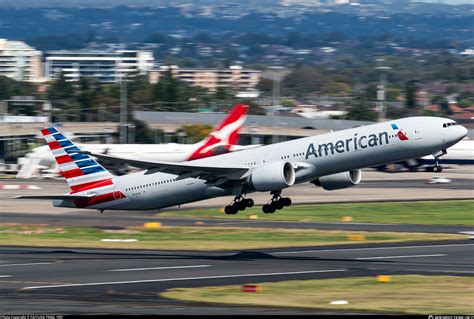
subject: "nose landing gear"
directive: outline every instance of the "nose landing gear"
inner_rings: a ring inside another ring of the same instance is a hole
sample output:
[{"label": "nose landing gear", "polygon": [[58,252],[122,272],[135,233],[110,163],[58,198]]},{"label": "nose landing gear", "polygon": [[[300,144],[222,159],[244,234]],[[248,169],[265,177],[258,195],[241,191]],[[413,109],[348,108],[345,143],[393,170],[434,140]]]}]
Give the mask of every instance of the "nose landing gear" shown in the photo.
[{"label": "nose landing gear", "polygon": [[275,212],[277,210],[279,210],[286,206],[290,206],[292,202],[290,198],[288,197],[281,197],[281,190],[276,192],[272,192],[272,198],[269,203],[266,204],[262,206],[262,211],[266,214],[271,214]]},{"label": "nose landing gear", "polygon": [[242,211],[246,209],[254,206],[254,200],[250,198],[244,198],[244,197],[240,195],[241,196],[236,196],[233,202],[229,205],[224,208],[224,212],[228,215],[234,215],[238,213],[238,211]]},{"label": "nose landing gear", "polygon": [[430,169],[434,172],[438,173],[442,172],[443,168],[438,162],[439,158],[444,155],[448,153],[447,152],[446,150],[441,150],[437,152],[433,154],[433,155],[435,159],[435,165]]}]

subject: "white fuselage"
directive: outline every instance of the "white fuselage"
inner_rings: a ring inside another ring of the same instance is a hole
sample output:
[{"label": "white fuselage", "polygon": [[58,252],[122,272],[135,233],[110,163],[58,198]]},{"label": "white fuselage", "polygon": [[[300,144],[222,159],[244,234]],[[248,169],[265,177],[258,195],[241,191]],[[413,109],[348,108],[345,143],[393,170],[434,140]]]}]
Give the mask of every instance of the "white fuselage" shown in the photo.
[{"label": "white fuselage", "polygon": [[[419,158],[447,148],[455,144],[466,135],[466,129],[460,125],[444,128],[442,123],[452,120],[432,117],[413,117],[349,129],[260,147],[193,161],[194,165],[215,165],[220,162],[224,165],[244,165],[254,169],[275,162],[289,162],[297,168],[295,184],[311,181],[319,177],[362,168],[414,158]],[[153,173],[145,171],[113,178],[115,187],[127,197],[89,207],[98,209],[139,210],[158,209],[225,195],[237,195],[236,190],[245,180],[230,180],[219,183],[197,178],[161,173]],[[251,185],[245,184],[244,193],[256,192]],[[402,141],[397,133],[401,130],[408,139]],[[68,206],[65,202],[55,200],[55,206]],[[395,123],[399,129],[394,129],[391,125]],[[144,148],[142,156],[148,151]]]},{"label": "white fuselage", "polygon": [[[461,140],[461,141],[447,149],[447,154],[440,157],[439,162],[441,164],[465,164],[470,165],[474,164],[474,140]],[[432,155],[429,155],[421,158],[420,162],[423,164],[430,164],[434,163],[435,159]]]},{"label": "white fuselage", "polygon": [[[82,150],[91,152],[92,153],[101,153],[119,157],[132,158],[151,161],[156,161],[179,162],[186,161],[189,157],[197,148],[199,144],[180,144],[171,143],[167,144],[76,144]],[[27,159],[32,159],[36,158],[40,161],[36,164],[50,167],[54,167],[57,163],[47,144],[36,148],[26,155]],[[232,145],[231,147],[231,151],[235,151],[255,147],[255,145],[248,146]]]}]

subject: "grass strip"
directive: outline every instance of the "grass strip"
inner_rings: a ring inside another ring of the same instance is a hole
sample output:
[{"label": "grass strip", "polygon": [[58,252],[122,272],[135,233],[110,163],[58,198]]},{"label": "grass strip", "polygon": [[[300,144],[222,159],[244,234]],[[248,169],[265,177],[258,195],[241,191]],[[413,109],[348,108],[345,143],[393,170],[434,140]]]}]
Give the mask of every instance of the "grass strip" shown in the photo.
[{"label": "grass strip", "polygon": [[259,219],[266,220],[283,221],[340,222],[346,216],[352,217],[352,222],[382,223],[397,224],[414,224],[461,225],[474,225],[474,200],[454,201],[393,202],[365,203],[322,204],[304,205],[294,205],[283,209],[273,214],[263,214],[259,205],[234,215],[226,215],[221,208],[212,208],[174,211],[164,211],[156,215],[162,217],[183,217],[249,219],[251,215],[257,215]]},{"label": "grass strip", "polygon": [[[371,232],[336,231],[305,229],[265,229],[202,227],[163,227],[155,229],[140,228],[136,227],[119,230],[109,230],[90,227],[71,227],[12,225],[0,225],[0,245],[15,246],[111,248],[148,249],[173,250],[227,250],[311,246],[341,244],[402,242],[411,241],[445,240],[468,239],[467,235],[449,234],[423,233]],[[100,239],[138,239],[134,242],[104,242]]]},{"label": "grass strip", "polygon": [[[263,287],[262,293],[241,293],[238,285],[196,288],[175,288],[160,294],[161,297],[180,300],[199,302],[219,303],[237,305],[250,305],[284,307],[312,308],[338,310],[350,310],[418,314],[468,314],[474,312],[474,277],[406,275],[395,275],[390,282],[384,283],[377,282],[376,277],[360,277],[331,279],[286,281],[274,283],[257,283]],[[330,302],[336,300],[348,300],[348,305],[331,305]]]}]

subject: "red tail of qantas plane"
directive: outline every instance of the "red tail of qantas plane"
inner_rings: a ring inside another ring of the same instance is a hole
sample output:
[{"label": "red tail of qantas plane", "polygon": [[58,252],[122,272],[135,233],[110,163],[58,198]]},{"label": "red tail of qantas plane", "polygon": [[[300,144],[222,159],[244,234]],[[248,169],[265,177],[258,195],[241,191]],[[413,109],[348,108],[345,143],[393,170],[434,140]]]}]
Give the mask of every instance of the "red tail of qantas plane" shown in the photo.
[{"label": "red tail of qantas plane", "polygon": [[190,154],[187,160],[194,160],[220,154],[229,152],[232,146],[237,144],[239,137],[239,131],[245,122],[247,115],[248,105],[235,105],[223,122],[213,131],[212,131],[208,137],[199,143],[196,144],[197,148]]}]

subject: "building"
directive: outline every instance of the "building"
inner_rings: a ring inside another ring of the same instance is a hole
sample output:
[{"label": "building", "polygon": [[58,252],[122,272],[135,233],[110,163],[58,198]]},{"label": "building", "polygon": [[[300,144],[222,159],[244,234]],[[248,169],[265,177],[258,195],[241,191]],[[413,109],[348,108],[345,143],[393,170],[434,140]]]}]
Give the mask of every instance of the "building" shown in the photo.
[{"label": "building", "polygon": [[82,50],[80,51],[64,51],[50,51],[45,54],[45,73],[48,78],[53,79],[57,79],[62,72],[66,80],[72,82],[77,81],[81,78],[93,78],[102,83],[118,83],[122,77],[129,77],[138,74],[145,74],[152,69],[154,62],[153,54],[151,51],[133,50],[97,51]]},{"label": "building", "polygon": [[190,85],[202,87],[214,92],[220,87],[223,88],[228,88],[237,91],[245,91],[254,90],[260,81],[261,71],[249,69],[244,69],[240,66],[231,66],[225,69],[206,69],[182,68],[172,65],[174,66],[161,66],[160,68],[152,70],[149,74],[149,81],[152,83],[157,83],[164,74],[166,72],[170,70],[173,77],[182,81],[189,83]]},{"label": "building", "polygon": [[42,80],[42,53],[36,50],[25,43],[20,41],[11,41],[4,39],[0,39],[0,76],[4,76],[20,81],[38,82]]}]

